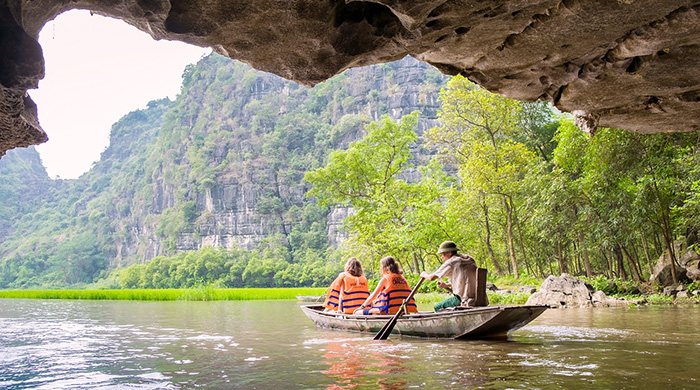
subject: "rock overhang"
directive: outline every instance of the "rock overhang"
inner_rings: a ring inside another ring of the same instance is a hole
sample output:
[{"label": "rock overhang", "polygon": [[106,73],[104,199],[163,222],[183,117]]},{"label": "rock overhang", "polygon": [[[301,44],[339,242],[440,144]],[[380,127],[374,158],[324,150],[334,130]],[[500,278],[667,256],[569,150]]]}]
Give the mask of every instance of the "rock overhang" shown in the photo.
[{"label": "rock overhang", "polygon": [[43,24],[69,9],[83,9],[122,20],[150,34],[155,39],[177,40],[204,47],[257,68],[311,86],[349,68],[398,60],[409,54],[449,74],[461,74],[492,92],[525,101],[543,100],[551,102],[562,111],[574,113],[580,126],[592,132],[597,126],[614,127],[643,133],[700,131],[700,64],[700,1],[622,0],[592,1],[580,0],[514,0],[510,1],[462,0],[287,1],[257,0],[5,0],[0,5],[0,153],[10,149],[45,142],[47,138],[37,119],[36,108],[26,90],[36,88],[44,73],[43,57],[36,39]]}]

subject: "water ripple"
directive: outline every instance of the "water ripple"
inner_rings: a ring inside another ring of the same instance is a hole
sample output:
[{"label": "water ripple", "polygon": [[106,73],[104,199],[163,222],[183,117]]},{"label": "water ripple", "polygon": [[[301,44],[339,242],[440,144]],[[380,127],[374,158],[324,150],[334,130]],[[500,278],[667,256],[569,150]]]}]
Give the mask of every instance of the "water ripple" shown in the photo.
[{"label": "water ripple", "polygon": [[627,337],[633,335],[634,332],[619,329],[609,328],[594,328],[586,327],[564,326],[558,326],[530,325],[527,329],[529,332],[537,334],[550,334],[559,339],[570,340],[578,340],[585,341],[593,339],[600,341],[608,339],[618,339],[621,337]]},{"label": "water ripple", "polygon": [[[304,317],[295,302],[147,303],[138,302],[0,301],[0,389],[148,389],[236,388],[287,389],[352,388],[356,389],[395,388],[591,389],[595,388],[697,388],[699,346],[692,324],[700,322],[700,307],[676,311],[678,321],[665,321],[668,310],[642,311],[551,311],[507,340],[434,340],[391,336],[389,340],[376,342],[368,335],[319,329]],[[650,320],[664,321],[664,332],[657,331],[658,325],[647,326]]]}]

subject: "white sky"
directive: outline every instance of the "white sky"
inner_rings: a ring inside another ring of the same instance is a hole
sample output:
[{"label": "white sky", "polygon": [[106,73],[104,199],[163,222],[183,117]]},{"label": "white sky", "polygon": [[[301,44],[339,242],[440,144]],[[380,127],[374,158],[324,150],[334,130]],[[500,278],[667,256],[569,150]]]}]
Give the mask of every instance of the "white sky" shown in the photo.
[{"label": "white sky", "polygon": [[50,140],[36,147],[51,178],[58,176],[64,179],[76,178],[88,170],[108,145],[111,125],[127,113],[142,108],[150,101],[167,97],[174,99],[179,92],[185,65],[196,62],[212,50],[170,41],[156,41],[147,34],[119,20],[92,15],[87,11],[74,10],[64,13],[45,25],[39,36],[45,59],[46,77],[40,81],[38,90],[30,90],[29,94],[37,104],[39,121]]}]

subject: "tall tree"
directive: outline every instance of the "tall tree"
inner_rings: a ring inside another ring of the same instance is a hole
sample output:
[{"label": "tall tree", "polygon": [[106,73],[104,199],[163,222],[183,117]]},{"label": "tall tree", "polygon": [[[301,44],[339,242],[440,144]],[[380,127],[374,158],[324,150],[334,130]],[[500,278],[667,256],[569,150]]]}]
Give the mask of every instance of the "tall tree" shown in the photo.
[{"label": "tall tree", "polygon": [[[399,258],[403,265],[417,272],[421,272],[427,254],[439,237],[439,232],[445,230],[440,225],[444,219],[439,201],[446,189],[446,180],[440,166],[432,163],[416,171],[410,163],[411,149],[418,138],[413,129],[417,122],[418,112],[403,117],[398,124],[385,115],[380,121],[371,123],[366,127],[367,135],[362,139],[352,142],[347,150],[333,152],[325,167],[306,173],[305,179],[313,185],[307,195],[316,197],[320,205],[352,207],[354,213],[345,219],[345,226],[350,234],[348,245],[352,251],[378,261],[381,256],[391,254]],[[410,182],[407,178],[409,172],[419,173],[419,179]]]},{"label": "tall tree", "polygon": [[441,126],[431,130],[429,136],[432,142],[440,147],[440,152],[458,165],[462,191],[480,193],[484,238],[492,264],[498,273],[502,273],[503,269],[491,246],[492,216],[500,213],[510,271],[517,277],[520,273],[515,247],[518,208],[521,201],[521,187],[530,166],[537,162],[538,156],[518,139],[529,140],[533,147],[545,156],[550,153],[548,143],[538,138],[538,127],[543,128],[546,121],[545,105],[532,106],[485,91],[462,77],[456,76],[450,80],[441,94],[442,104],[440,115]]}]

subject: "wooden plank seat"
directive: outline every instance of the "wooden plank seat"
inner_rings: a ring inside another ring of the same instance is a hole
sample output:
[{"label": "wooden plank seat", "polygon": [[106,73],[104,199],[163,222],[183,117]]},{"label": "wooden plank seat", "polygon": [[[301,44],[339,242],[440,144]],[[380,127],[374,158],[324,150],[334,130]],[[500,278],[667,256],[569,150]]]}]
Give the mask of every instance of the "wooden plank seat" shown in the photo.
[{"label": "wooden plank seat", "polygon": [[488,306],[488,298],[486,293],[487,273],[487,269],[485,268],[473,267],[475,268],[467,270],[468,277],[467,306],[461,306],[443,309],[444,310],[461,310],[470,308]]}]

